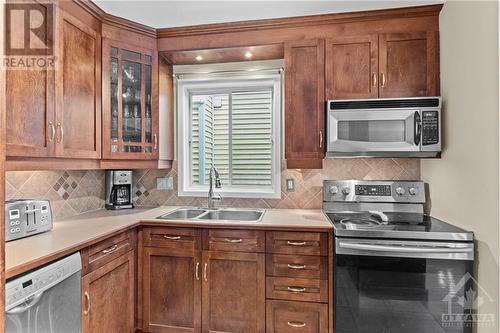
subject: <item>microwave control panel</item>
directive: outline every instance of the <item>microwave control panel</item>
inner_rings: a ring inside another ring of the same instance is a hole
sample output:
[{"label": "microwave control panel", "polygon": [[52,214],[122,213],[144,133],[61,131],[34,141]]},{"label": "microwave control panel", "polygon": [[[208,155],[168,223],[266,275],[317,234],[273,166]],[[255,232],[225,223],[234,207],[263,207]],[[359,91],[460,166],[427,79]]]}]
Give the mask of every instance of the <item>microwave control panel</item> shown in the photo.
[{"label": "microwave control panel", "polygon": [[422,132],[423,130],[422,139],[422,145],[431,145],[439,143],[439,116],[437,111],[422,111]]}]

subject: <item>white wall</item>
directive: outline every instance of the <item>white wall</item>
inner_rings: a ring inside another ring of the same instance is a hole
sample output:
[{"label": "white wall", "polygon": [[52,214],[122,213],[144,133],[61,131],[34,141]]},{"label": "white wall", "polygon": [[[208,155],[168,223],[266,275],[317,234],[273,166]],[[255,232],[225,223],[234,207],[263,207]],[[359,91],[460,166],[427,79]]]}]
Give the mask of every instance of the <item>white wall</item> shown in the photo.
[{"label": "white wall", "polygon": [[493,1],[446,1],[440,16],[441,93],[444,101],[443,130],[445,146],[441,160],[423,160],[421,164],[422,179],[429,183],[432,215],[474,232],[477,242],[477,274],[479,283],[495,301],[491,303],[483,293],[484,305],[479,307],[479,313],[496,313],[496,327],[478,327],[478,332],[499,332],[498,300],[499,292],[499,111],[499,72],[498,3]]}]

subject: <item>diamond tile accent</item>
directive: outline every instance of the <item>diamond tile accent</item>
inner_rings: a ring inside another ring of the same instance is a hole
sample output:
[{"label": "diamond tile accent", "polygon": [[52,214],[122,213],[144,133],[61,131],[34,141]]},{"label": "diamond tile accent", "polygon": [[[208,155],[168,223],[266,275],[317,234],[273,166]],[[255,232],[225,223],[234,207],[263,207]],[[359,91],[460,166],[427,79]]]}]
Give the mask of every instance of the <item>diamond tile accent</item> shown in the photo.
[{"label": "diamond tile accent", "polygon": [[6,172],[6,195],[7,199],[43,199],[50,200],[55,219],[67,218],[79,214],[103,208],[104,204],[104,171],[100,170],[87,170],[69,171],[62,170],[58,171],[28,171]]}]

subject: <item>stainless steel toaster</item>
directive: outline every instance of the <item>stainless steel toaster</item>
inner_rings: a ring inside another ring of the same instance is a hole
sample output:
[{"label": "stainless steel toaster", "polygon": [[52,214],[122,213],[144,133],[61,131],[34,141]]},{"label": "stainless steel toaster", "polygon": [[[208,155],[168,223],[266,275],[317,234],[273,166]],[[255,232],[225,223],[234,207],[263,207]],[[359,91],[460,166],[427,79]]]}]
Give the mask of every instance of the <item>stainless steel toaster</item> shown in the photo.
[{"label": "stainless steel toaster", "polygon": [[50,202],[46,200],[36,200],[23,199],[19,200],[5,201],[5,237],[6,241],[9,241],[37,234],[51,230],[53,226],[53,221]]}]

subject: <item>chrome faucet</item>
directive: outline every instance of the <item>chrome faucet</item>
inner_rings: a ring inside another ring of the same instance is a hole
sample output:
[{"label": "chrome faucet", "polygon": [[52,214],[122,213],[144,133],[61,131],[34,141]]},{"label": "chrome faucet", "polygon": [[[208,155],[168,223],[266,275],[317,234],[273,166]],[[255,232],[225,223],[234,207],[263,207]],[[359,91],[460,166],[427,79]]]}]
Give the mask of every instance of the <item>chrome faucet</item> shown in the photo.
[{"label": "chrome faucet", "polygon": [[214,209],[214,201],[221,201],[222,197],[218,194],[214,196],[213,189],[213,182],[215,177],[215,188],[221,188],[221,183],[218,171],[216,170],[215,166],[211,165],[213,166],[210,168],[209,177],[209,181],[208,202],[208,208],[210,209]]}]

